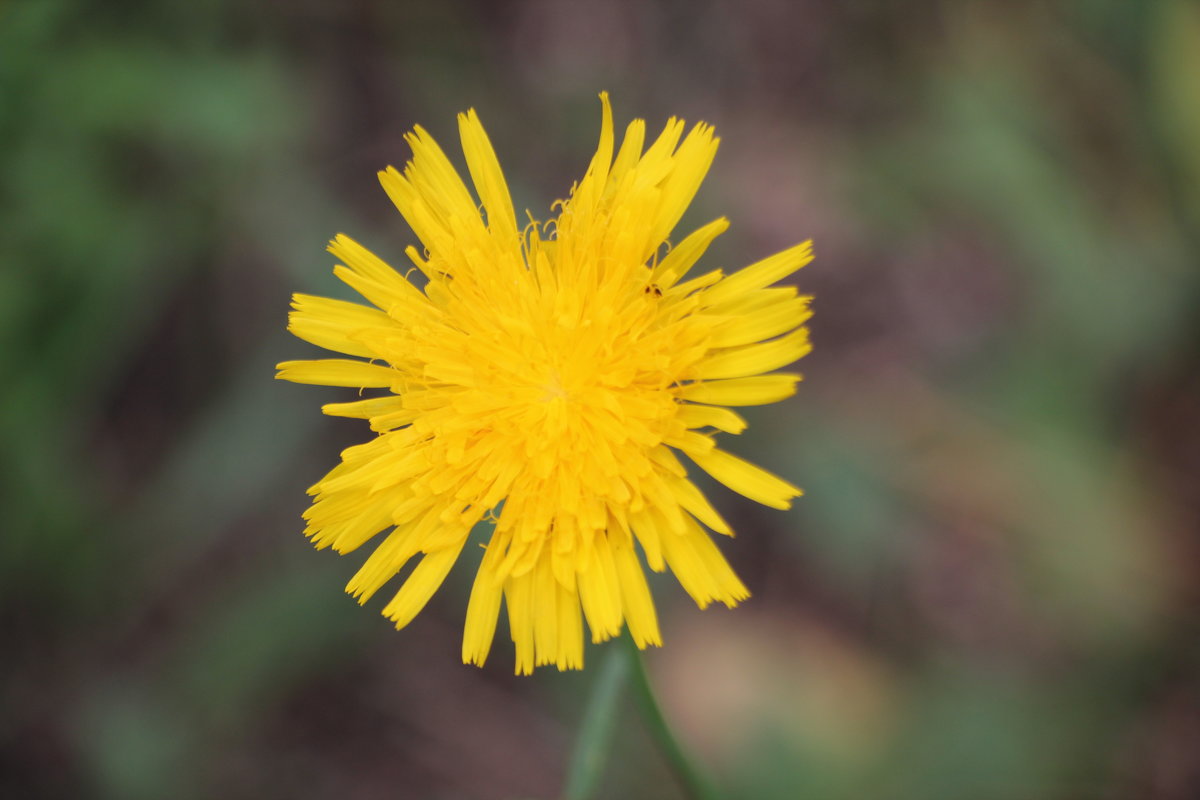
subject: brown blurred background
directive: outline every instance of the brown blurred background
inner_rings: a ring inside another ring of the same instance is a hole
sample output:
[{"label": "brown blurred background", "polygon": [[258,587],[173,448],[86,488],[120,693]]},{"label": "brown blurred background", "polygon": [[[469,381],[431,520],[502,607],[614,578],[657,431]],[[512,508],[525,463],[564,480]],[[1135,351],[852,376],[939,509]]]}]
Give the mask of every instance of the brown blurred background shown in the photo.
[{"label": "brown blurred background", "polygon": [[[588,164],[599,128],[598,90],[611,91],[619,127],[637,115],[656,128],[670,115],[714,123],[724,142],[710,177],[679,232],[725,213],[734,223],[705,262],[734,268],[811,236],[819,258],[797,278],[817,299],[807,377],[796,400],[748,411],[750,431],[726,445],[807,488],[791,513],[771,512],[716,488],[710,493],[741,533],[721,545],[755,595],[741,609],[698,611],[668,576],[655,583],[667,645],[647,658],[672,723],[732,798],[1062,799],[1200,797],[1200,654],[1197,619],[1200,446],[1200,5],[1182,0],[844,0],[292,2],[6,0],[0,10],[0,798],[555,798],[603,648],[588,648],[589,670],[515,678],[503,623],[486,670],[458,664],[470,564],[461,565],[427,610],[403,633],[341,592],[363,556],[315,552],[301,536],[304,489],[369,432],[359,422],[321,417],[317,407],[349,393],[273,382],[273,363],[319,352],[283,332],[290,292],[345,296],[323,245],[343,231],[396,262],[413,238],[376,183],[375,170],[408,159],[402,133],[421,123],[456,156],[454,113],[475,106],[487,125],[519,205],[542,219]],[[625,705],[599,797],[682,797],[632,707]]]}]

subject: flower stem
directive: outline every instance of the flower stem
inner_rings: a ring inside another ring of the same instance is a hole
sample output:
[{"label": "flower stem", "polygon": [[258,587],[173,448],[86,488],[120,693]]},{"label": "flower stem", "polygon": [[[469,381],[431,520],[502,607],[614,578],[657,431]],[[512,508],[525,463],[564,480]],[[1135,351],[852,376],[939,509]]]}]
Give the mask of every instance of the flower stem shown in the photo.
[{"label": "flower stem", "polygon": [[580,727],[580,732],[570,759],[562,800],[587,800],[594,795],[611,747],[616,715],[630,674],[630,659],[620,650],[611,647],[592,686]]},{"label": "flower stem", "polygon": [[636,700],[651,735],[688,796],[694,800],[719,800],[720,795],[714,786],[683,749],[665,718],[658,703],[652,687],[640,651],[627,631],[623,636],[624,643],[631,669]]}]

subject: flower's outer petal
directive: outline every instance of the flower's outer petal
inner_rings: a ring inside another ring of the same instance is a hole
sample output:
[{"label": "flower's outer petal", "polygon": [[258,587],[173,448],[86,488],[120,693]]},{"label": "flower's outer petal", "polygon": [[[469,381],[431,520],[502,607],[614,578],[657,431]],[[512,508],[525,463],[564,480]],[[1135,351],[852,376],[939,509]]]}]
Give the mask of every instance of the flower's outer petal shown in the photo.
[{"label": "flower's outer petal", "polygon": [[643,550],[649,568],[656,572],[661,572],[665,569],[662,551],[660,525],[647,508],[642,508],[629,514],[629,521],[632,530]]},{"label": "flower's outer petal", "polygon": [[[465,241],[477,242],[486,238],[486,230],[475,202],[452,164],[431,136],[418,125],[406,138],[412,149],[413,157],[402,173],[391,166],[377,174],[381,185],[431,255],[449,264],[457,260]],[[441,280],[437,270],[429,270],[425,274],[432,281]]]},{"label": "flower's outer petal", "polygon": [[510,634],[515,647],[516,655],[515,674],[531,674],[535,665],[535,654],[533,624],[533,582],[526,575],[519,578],[508,577],[504,584],[504,597],[509,620]]},{"label": "flower's outer petal", "polygon": [[[601,133],[597,149],[584,177],[579,183],[570,201],[570,214],[573,223],[589,222],[604,192],[613,158],[614,136],[611,106],[607,92],[601,92],[602,116]],[[564,226],[567,230],[571,230],[571,226]]]},{"label": "flower's outer petal", "polygon": [[440,587],[459,555],[465,542],[468,537],[464,534],[457,544],[426,554],[407,579],[394,597],[384,608],[382,613],[394,622],[397,628],[402,628],[410,622],[428,602],[436,590]]},{"label": "flower's outer petal", "polygon": [[674,575],[700,608],[704,608],[715,599],[731,608],[747,597],[749,593],[704,531],[693,522],[684,533],[663,537],[664,553]]},{"label": "flower's outer petal", "polygon": [[366,358],[375,358],[379,356],[361,341],[352,338],[356,332],[373,327],[393,327],[393,321],[383,312],[355,303],[296,293],[293,297],[293,310],[289,316],[288,330],[301,339],[329,350]]},{"label": "flower's outer petal", "polygon": [[389,387],[396,381],[398,374],[393,368],[364,362],[344,359],[324,359],[320,360],[292,361],[281,362],[277,366],[278,372],[276,378],[299,383],[346,387],[369,388],[382,388]]},{"label": "flower's outer petal", "polygon": [[700,560],[711,579],[715,581],[718,591],[714,592],[714,599],[721,602],[730,608],[750,596],[749,590],[736,575],[709,535],[693,523],[689,528],[686,540]]},{"label": "flower's outer petal", "polygon": [[664,290],[675,284],[703,255],[713,240],[728,229],[729,221],[723,217],[715,220],[694,231],[673,247],[669,253],[660,260],[652,272],[651,281]]},{"label": "flower's outer petal", "polygon": [[718,533],[733,537],[733,530],[715,509],[697,486],[689,480],[682,478],[670,478],[666,481],[672,493],[681,507],[709,528]]},{"label": "flower's outer petal", "polygon": [[720,269],[715,269],[676,285],[671,288],[664,293],[667,299],[676,301],[689,299],[692,294],[715,284],[724,278],[724,272]]},{"label": "flower's outer petal", "polygon": [[761,468],[727,452],[714,448],[705,453],[695,452],[688,453],[694,462],[715,479],[736,492],[765,505],[779,509],[790,508],[792,498],[801,496],[802,490]]},{"label": "flower's outer petal", "polygon": [[619,634],[623,617],[620,585],[608,538],[602,534],[584,546],[590,548],[589,562],[578,574],[578,589],[585,617],[591,630],[593,643],[601,642]]},{"label": "flower's outer petal", "polygon": [[559,616],[559,631],[557,639],[559,651],[556,665],[560,670],[575,669],[582,669],[584,665],[583,636],[583,624],[579,598],[575,587],[556,582],[557,590],[559,594],[558,602]]},{"label": "flower's outer petal", "polygon": [[646,185],[659,185],[672,170],[672,155],[683,133],[685,125],[683,121],[675,117],[670,117],[665,124],[662,132],[646,151],[637,165],[637,182]]},{"label": "flower's outer petal", "polygon": [[707,380],[744,377],[761,374],[791,364],[811,351],[807,328],[802,328],[792,333],[768,342],[727,350],[720,350],[701,361],[695,371],[696,377]]},{"label": "flower's outer petal", "polygon": [[405,137],[412,150],[413,160],[406,166],[405,175],[417,190],[427,206],[445,230],[452,230],[451,220],[456,219],[481,223],[476,205],[455,167],[433,137],[419,125]]},{"label": "flower's outer petal", "polygon": [[512,246],[516,246],[518,239],[515,214],[510,193],[498,160],[485,130],[473,108],[466,113],[458,116],[461,143],[471,176],[487,214],[488,227],[492,234]]},{"label": "flower's outer petal", "polygon": [[739,434],[746,429],[747,423],[742,417],[729,409],[715,406],[694,404],[682,404],[679,409],[676,418],[689,428],[712,427],[722,431],[734,434]]},{"label": "flower's outer petal", "polygon": [[504,583],[495,579],[494,569],[501,559],[503,534],[493,533],[474,581],[469,601],[464,630],[462,654],[464,663],[483,665],[490,650],[498,620]]},{"label": "flower's outer petal", "polygon": [[611,546],[620,586],[625,618],[632,637],[639,648],[644,648],[648,645],[661,646],[662,640],[655,608],[643,568],[630,541],[623,536],[619,535],[612,538]]},{"label": "flower's outer petal", "polygon": [[428,305],[423,294],[397,271],[362,245],[344,234],[338,234],[328,245],[327,250],[337,258],[343,261],[350,274],[335,269],[335,274],[370,301],[385,312],[398,303],[404,304],[406,308],[416,304]]},{"label": "flower's outer petal", "polygon": [[800,326],[812,316],[809,307],[810,296],[795,296],[794,289],[791,297],[782,297],[755,309],[731,314],[726,322],[718,326],[708,341],[709,346],[714,348],[735,347],[765,341]]},{"label": "flower's outer petal", "polygon": [[331,416],[366,419],[381,415],[398,411],[403,409],[403,398],[396,395],[385,395],[380,397],[369,398],[352,402],[324,404],[321,408],[322,412]]},{"label": "flower's outer petal", "polygon": [[719,139],[714,137],[712,127],[703,123],[697,123],[673,155],[671,172],[660,188],[661,194],[659,212],[650,229],[649,239],[657,248],[657,243],[666,240],[690,204],[707,173],[718,149]]},{"label": "flower's outer petal", "polygon": [[396,501],[393,493],[379,493],[372,496],[365,492],[356,492],[341,497],[337,515],[326,515],[323,504],[313,505],[305,516],[310,522],[305,532],[318,550],[330,547],[338,553],[346,553],[355,549],[392,524],[392,509]]},{"label": "flower's outer petal", "polygon": [[623,179],[637,163],[641,156],[644,143],[646,127],[644,120],[634,119],[628,125],[621,145],[614,160],[609,173],[607,194],[611,196],[622,184]]},{"label": "flower's outer petal", "polygon": [[559,594],[557,590],[557,583],[550,558],[539,557],[527,579],[534,581],[534,590],[535,596],[533,629],[536,666],[556,663],[559,656]]},{"label": "flower's outer petal", "polygon": [[370,420],[370,429],[382,433],[411,423],[420,415],[419,410],[406,407],[406,398],[399,395],[387,395],[382,397],[372,398],[352,402],[324,404],[321,409],[326,415]]},{"label": "flower's outer petal", "polygon": [[368,557],[362,566],[349,581],[345,590],[357,599],[360,605],[366,603],[384,584],[395,576],[419,550],[419,536],[414,525],[396,527]]},{"label": "flower's outer petal", "polygon": [[678,394],[681,399],[696,402],[732,406],[750,406],[770,404],[791,396],[796,392],[796,385],[801,379],[801,375],[789,373],[776,373],[734,379],[696,382],[682,387]]},{"label": "flower's outer petal", "polygon": [[784,278],[811,262],[813,257],[811,241],[806,241],[746,267],[726,277],[722,282],[706,291],[703,297],[705,305],[711,308],[719,306],[723,303],[735,300],[745,293],[771,285]]}]

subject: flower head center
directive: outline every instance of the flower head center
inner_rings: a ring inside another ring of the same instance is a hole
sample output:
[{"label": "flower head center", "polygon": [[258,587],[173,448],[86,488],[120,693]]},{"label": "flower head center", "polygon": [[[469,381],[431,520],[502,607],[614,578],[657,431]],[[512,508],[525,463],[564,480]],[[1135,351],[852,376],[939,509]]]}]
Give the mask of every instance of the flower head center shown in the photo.
[{"label": "flower head center", "polygon": [[559,371],[552,369],[548,375],[543,402],[549,402],[557,399],[566,400],[570,400],[570,395],[564,386]]}]

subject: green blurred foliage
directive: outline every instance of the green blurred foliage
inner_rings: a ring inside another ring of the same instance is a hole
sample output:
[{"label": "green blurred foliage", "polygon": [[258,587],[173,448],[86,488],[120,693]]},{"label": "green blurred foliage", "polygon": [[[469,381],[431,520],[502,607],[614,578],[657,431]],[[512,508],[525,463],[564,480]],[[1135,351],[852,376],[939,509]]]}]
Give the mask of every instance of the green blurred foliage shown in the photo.
[{"label": "green blurred foliage", "polygon": [[[607,649],[588,647],[588,672],[513,679],[503,631],[485,671],[458,665],[458,634],[475,552],[418,620],[401,634],[340,592],[361,557],[312,552],[300,535],[303,492],[364,429],[316,413],[331,392],[273,383],[273,363],[315,352],[283,334],[289,292],[350,296],[329,277],[324,241],[343,230],[390,258],[412,240],[373,182],[375,169],[407,159],[402,133],[420,122],[451,146],[453,112],[479,107],[521,204],[542,217],[590,159],[599,89],[612,91],[618,116],[715,121],[725,143],[688,224],[726,213],[735,225],[709,262],[734,266],[811,235],[819,257],[798,282],[817,295],[813,353],[797,400],[746,413],[752,427],[732,448],[807,488],[792,514],[769,514],[705,485],[741,534],[721,544],[756,596],[744,609],[696,612],[669,579],[653,580],[668,642],[649,662],[679,732],[733,798],[1190,798],[1200,792],[1200,653],[1195,646],[1200,457],[1200,327],[1200,6],[1187,0],[828,2],[319,2],[257,4],[9,0],[0,7],[0,427],[2,533],[0,537],[0,797],[551,797],[560,794],[589,691]],[[625,701],[612,713],[590,709],[595,730],[618,730],[597,797],[679,798],[681,791]]]}]

